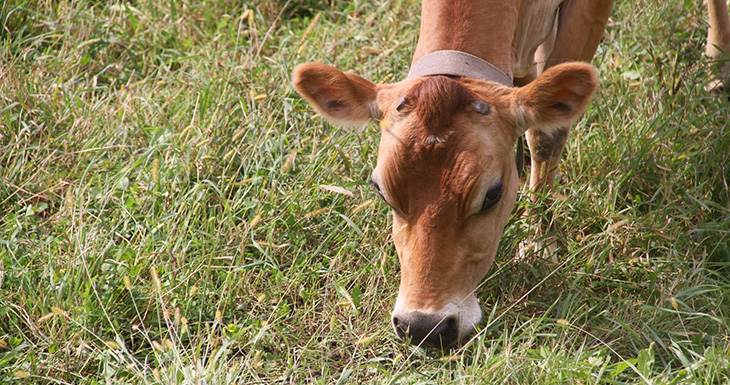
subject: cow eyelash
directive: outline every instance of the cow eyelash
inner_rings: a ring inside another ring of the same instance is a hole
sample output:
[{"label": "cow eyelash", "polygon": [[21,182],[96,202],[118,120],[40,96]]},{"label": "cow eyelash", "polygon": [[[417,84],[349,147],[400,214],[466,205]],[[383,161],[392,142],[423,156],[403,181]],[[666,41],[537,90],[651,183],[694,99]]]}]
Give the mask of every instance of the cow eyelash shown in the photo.
[{"label": "cow eyelash", "polygon": [[369,185],[376,193],[381,200],[387,204],[392,207],[392,206],[385,198],[383,192],[378,184],[371,178],[369,181]]},{"label": "cow eyelash", "polygon": [[391,208],[394,212],[396,214],[402,218],[406,217],[404,213],[400,210],[387,201],[380,186],[371,178],[369,181],[369,186],[375,191],[379,198]]},{"label": "cow eyelash", "polygon": [[396,103],[395,110],[400,112],[402,110],[406,103],[405,97],[401,96]]}]

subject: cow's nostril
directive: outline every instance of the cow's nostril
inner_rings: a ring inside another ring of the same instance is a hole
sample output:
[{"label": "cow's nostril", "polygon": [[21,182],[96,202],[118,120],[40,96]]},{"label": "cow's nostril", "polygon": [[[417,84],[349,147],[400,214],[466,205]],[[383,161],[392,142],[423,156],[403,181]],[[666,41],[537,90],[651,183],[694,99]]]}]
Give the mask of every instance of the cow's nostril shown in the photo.
[{"label": "cow's nostril", "polygon": [[408,332],[409,326],[407,322],[405,322],[401,321],[398,317],[393,317],[392,320],[393,326],[399,338],[404,339],[406,338]]},{"label": "cow's nostril", "polygon": [[446,334],[450,334],[453,330],[457,330],[457,324],[456,317],[450,316],[438,324],[430,333],[436,336],[440,336]]},{"label": "cow's nostril", "polygon": [[458,320],[456,316],[450,316],[447,321],[449,330],[457,330],[458,332]]}]

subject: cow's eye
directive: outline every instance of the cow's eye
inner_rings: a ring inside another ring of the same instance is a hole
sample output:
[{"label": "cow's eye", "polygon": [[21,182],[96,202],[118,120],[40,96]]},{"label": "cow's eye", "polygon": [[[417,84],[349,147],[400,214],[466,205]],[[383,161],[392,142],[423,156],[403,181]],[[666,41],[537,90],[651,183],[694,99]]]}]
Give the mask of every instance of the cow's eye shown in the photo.
[{"label": "cow's eye", "polygon": [[490,209],[496,205],[500,201],[502,194],[503,187],[501,181],[499,179],[492,183],[485,196],[480,212],[484,212]]},{"label": "cow's eye", "polygon": [[375,191],[379,198],[383,200],[387,205],[388,203],[385,198],[383,192],[378,184],[371,178],[369,182],[370,187]]},{"label": "cow's eye", "polygon": [[369,183],[370,187],[375,191],[379,198],[389,206],[395,213],[396,214],[402,218],[406,217],[403,211],[402,211],[398,208],[386,200],[384,193],[380,186],[379,186],[377,182],[375,182],[372,177],[369,181]]},{"label": "cow's eye", "polygon": [[406,104],[406,102],[405,97],[402,96],[396,103],[396,108],[395,106],[396,111],[401,111],[404,107]]}]

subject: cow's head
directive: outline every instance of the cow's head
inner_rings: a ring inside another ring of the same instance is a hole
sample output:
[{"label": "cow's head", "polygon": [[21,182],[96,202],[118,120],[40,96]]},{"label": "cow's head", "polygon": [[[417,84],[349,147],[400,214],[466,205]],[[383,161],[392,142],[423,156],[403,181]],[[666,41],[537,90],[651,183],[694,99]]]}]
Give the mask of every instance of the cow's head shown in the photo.
[{"label": "cow's head", "polygon": [[293,86],[325,118],[339,125],[355,126],[374,121],[379,123],[381,135],[377,164],[369,182],[378,196],[393,209],[393,237],[401,265],[401,284],[391,320],[397,334],[423,346],[448,346],[471,334],[482,315],[473,292],[493,263],[497,247],[515,202],[518,188],[518,177],[513,150],[517,139],[530,127],[547,132],[572,124],[585,109],[597,87],[597,78],[593,67],[583,63],[562,64],[548,70],[535,81],[522,88],[511,88],[479,80],[438,76],[416,78],[393,84],[378,85],[356,75],[320,63],[306,63],[295,68]]}]

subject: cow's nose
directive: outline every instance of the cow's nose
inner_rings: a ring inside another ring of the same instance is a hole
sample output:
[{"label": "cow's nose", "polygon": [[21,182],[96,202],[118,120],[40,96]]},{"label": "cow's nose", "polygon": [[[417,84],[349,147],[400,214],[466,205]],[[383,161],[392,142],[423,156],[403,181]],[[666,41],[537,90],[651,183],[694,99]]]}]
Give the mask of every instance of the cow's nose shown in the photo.
[{"label": "cow's nose", "polygon": [[413,311],[405,313],[399,314],[393,316],[392,321],[395,331],[400,338],[409,341],[410,344],[426,347],[447,348],[457,342],[459,337],[458,321],[457,316],[453,315],[448,316],[424,313],[419,311]]}]

